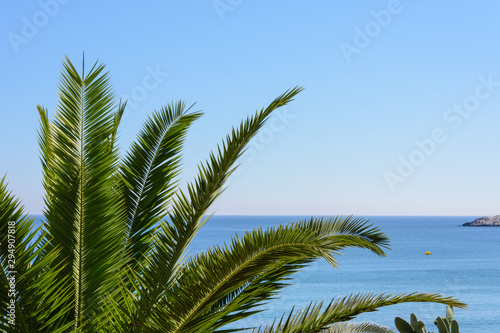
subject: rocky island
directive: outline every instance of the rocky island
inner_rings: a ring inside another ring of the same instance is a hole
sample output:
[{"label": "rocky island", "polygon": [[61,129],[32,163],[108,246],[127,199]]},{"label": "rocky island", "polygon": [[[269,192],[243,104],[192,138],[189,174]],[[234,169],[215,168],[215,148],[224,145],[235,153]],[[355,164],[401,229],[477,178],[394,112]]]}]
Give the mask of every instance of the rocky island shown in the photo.
[{"label": "rocky island", "polygon": [[478,218],[471,222],[464,223],[462,226],[481,227],[500,227],[500,215],[497,215],[493,217],[482,217]]}]

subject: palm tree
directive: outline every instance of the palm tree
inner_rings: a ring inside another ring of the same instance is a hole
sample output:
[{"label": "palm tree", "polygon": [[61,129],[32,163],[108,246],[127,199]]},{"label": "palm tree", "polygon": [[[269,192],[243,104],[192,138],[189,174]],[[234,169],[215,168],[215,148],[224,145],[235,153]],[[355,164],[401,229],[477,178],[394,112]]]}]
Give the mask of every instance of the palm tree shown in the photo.
[{"label": "palm tree", "polygon": [[[224,189],[224,185],[248,143],[275,110],[289,103],[302,88],[294,88],[277,97],[269,106],[248,117],[226,137],[206,162],[200,164],[198,176],[182,191],[178,185],[181,153],[187,129],[202,114],[191,110],[184,102],[172,103],[153,113],[124,158],[120,159],[117,142],[117,132],[126,103],[115,104],[109,78],[104,66],[96,62],[87,73],[83,64],[80,74],[67,57],[63,62],[58,105],[51,121],[45,108],[38,106],[40,118],[39,140],[43,178],[45,208],[43,226],[36,227],[34,218],[26,214],[20,202],[8,189],[5,177],[0,182],[0,302],[11,311],[0,317],[0,328],[7,332],[234,332],[224,326],[257,313],[257,308],[285,287],[291,275],[318,258],[324,258],[336,268],[335,254],[347,247],[365,248],[382,257],[389,244],[388,237],[364,219],[350,217],[312,218],[291,224],[249,231],[242,236],[235,236],[229,246],[214,247],[192,257],[185,257],[186,249],[199,229],[208,221],[207,210]],[[462,308],[466,305],[454,299],[435,294],[356,294],[334,300],[326,307],[316,304],[296,313],[290,313],[286,320],[255,329],[256,332],[292,332],[389,331],[373,323],[357,324],[347,322],[358,314],[388,305],[405,302],[437,302]]]}]

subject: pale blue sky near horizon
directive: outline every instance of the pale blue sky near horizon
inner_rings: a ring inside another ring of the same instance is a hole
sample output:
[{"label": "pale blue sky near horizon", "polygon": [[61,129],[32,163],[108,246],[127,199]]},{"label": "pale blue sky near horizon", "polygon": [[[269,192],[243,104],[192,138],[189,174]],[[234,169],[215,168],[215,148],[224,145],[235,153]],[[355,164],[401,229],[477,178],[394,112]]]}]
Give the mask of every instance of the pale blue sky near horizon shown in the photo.
[{"label": "pale blue sky near horizon", "polygon": [[460,215],[475,216],[500,214],[500,78],[500,3],[493,1],[439,3],[421,0],[336,2],[330,1],[253,1],[237,0],[122,2],[108,2],[64,0],[2,2],[0,14],[1,55],[0,84],[0,177],[5,174],[12,192],[20,198],[29,213],[38,214],[43,210],[43,192],[37,140],[38,116],[35,105],[40,104],[53,111],[57,103],[57,88],[62,60],[65,55],[79,68],[84,50],[87,66],[98,60],[107,65],[117,98],[128,96],[129,106],[121,125],[120,136],[121,150],[125,152],[151,111],[180,98],[205,114],[190,129],[185,146],[181,185],[194,178],[197,165],[241,119],[270,103],[276,96],[297,85],[305,88],[290,105],[277,113],[253,141],[240,161],[241,167],[231,178],[227,189],[212,207],[216,214],[243,215]]}]

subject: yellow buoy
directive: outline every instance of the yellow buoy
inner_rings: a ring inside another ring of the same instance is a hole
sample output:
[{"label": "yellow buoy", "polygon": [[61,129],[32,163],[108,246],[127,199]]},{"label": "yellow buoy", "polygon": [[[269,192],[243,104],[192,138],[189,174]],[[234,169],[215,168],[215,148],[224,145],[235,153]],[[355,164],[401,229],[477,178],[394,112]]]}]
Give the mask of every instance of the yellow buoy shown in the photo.
[{"label": "yellow buoy", "polygon": [[425,254],[427,255],[431,255],[431,252],[430,251],[426,251]]}]

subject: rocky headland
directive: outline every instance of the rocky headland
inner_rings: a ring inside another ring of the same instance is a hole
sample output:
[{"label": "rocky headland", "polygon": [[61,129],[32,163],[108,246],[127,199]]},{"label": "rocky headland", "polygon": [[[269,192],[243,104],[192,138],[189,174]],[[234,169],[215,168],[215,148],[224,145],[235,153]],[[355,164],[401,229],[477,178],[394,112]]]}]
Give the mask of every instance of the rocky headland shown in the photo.
[{"label": "rocky headland", "polygon": [[500,215],[495,215],[497,216],[489,217],[482,217],[478,218],[471,222],[464,223],[462,226],[481,227],[500,227]]}]

